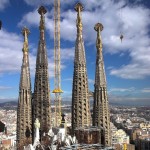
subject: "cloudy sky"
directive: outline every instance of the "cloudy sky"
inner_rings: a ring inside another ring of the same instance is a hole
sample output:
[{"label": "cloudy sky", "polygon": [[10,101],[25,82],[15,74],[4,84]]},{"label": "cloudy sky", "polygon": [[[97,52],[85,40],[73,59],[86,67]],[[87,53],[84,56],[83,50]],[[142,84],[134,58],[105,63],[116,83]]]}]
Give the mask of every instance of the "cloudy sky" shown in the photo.
[{"label": "cloudy sky", "polygon": [[[83,35],[86,53],[87,69],[89,81],[89,87],[90,91],[93,91],[94,84],[96,49],[95,45],[96,39],[96,33],[94,30],[94,26],[97,22],[101,22],[105,28],[102,32],[103,50],[105,69],[107,81],[107,86],[110,103],[138,105],[150,105],[150,0],[82,0],[80,1],[84,6],[84,11],[82,12],[83,28]],[[3,23],[2,30],[0,30],[0,102],[11,100],[17,100],[18,94],[22,56],[23,38],[21,31],[24,26],[28,27],[30,30],[29,40],[30,58],[30,67],[32,83],[32,90],[34,85],[35,63],[39,37],[39,19],[40,17],[37,11],[38,7],[42,5],[45,6],[48,12],[45,17],[46,27],[46,42],[49,60],[50,87],[52,92],[54,85],[54,59],[53,55],[54,51],[53,33],[54,29],[53,16],[54,12],[53,5],[53,0],[0,0],[0,19]],[[61,0],[61,58],[62,68],[61,72],[62,76],[62,88],[64,92],[62,96],[64,100],[71,100],[72,84],[73,70],[74,50],[76,35],[76,13],[74,10],[76,0]],[[120,32],[124,36],[122,44],[120,40]],[[51,98],[53,98],[53,94],[51,92]]]}]

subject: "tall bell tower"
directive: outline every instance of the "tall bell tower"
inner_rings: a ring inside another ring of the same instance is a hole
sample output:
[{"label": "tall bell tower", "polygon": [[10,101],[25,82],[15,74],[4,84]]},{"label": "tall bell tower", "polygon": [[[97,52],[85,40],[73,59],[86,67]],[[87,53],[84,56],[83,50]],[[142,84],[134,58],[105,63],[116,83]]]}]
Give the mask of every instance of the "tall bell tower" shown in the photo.
[{"label": "tall bell tower", "polygon": [[40,37],[38,47],[38,49],[36,63],[35,81],[34,85],[33,104],[33,122],[38,118],[41,125],[40,130],[41,130],[41,134],[46,133],[49,131],[51,123],[51,113],[50,94],[50,87],[49,83],[48,64],[48,58],[46,49],[45,34],[45,24],[44,13],[45,15],[47,11],[46,10],[42,5],[38,10],[38,12],[40,15],[40,23],[39,27],[40,33]]},{"label": "tall bell tower", "polygon": [[108,101],[107,93],[106,78],[104,66],[103,56],[102,51],[102,46],[101,31],[103,30],[103,26],[101,23],[97,23],[94,28],[97,33],[96,45],[97,49],[96,62],[95,82],[94,89],[94,97],[93,114],[93,126],[97,126],[101,128],[102,129],[101,131],[102,143],[100,144],[104,144],[106,146],[110,146],[111,144],[110,127],[110,117]]},{"label": "tall bell tower", "polygon": [[88,87],[87,73],[86,66],[85,50],[84,45],[82,34],[82,25],[81,12],[83,11],[83,7],[81,3],[77,3],[75,7],[75,9],[77,12],[77,18],[76,22],[77,30],[77,35],[75,49],[74,68],[73,79],[72,98],[72,127],[73,133],[75,129],[79,127],[89,126],[90,124],[91,117],[90,112],[89,100],[88,93],[89,92]]},{"label": "tall bell tower", "polygon": [[21,149],[21,147],[27,144],[33,143],[32,142],[32,138],[31,134],[32,130],[32,114],[31,97],[31,93],[32,95],[31,88],[30,72],[29,63],[29,59],[28,50],[29,52],[28,45],[28,39],[29,31],[27,28],[23,28],[22,33],[24,37],[24,42],[22,52],[23,50],[23,58],[22,63],[20,80],[19,91],[19,95],[17,113],[17,145],[18,149]]}]

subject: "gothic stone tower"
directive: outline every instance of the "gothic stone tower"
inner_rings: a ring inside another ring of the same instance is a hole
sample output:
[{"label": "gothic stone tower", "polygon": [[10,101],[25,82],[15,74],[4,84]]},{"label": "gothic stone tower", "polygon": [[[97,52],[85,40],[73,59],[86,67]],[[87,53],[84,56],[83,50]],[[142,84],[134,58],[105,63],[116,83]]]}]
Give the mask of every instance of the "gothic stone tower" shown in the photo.
[{"label": "gothic stone tower", "polygon": [[36,63],[36,67],[35,80],[34,86],[33,105],[33,122],[38,118],[41,125],[40,130],[41,130],[41,134],[46,133],[49,131],[51,122],[51,117],[50,96],[49,76],[48,73],[48,61],[46,49],[45,37],[44,33],[45,29],[44,15],[47,11],[46,10],[42,5],[38,10],[38,12],[41,16],[40,21],[39,31],[40,29],[40,38],[38,48]]},{"label": "gothic stone tower", "polygon": [[78,3],[77,3],[75,7],[75,9],[77,12],[77,19],[76,23],[77,29],[77,35],[75,49],[74,69],[73,80],[72,99],[72,127],[73,133],[75,129],[79,127],[89,126],[90,124],[90,110],[89,105],[88,88],[87,73],[86,69],[86,65],[85,52],[83,40],[82,35],[82,27],[81,16],[81,12],[83,9],[83,8],[82,4]]},{"label": "gothic stone tower", "polygon": [[103,31],[103,25],[99,23],[97,23],[94,28],[97,32],[97,38],[96,43],[97,51],[96,66],[95,81],[94,98],[93,115],[93,126],[97,126],[103,129],[102,130],[101,133],[103,134],[101,135],[102,139],[102,144],[109,146],[111,145],[110,127],[110,118],[108,102],[106,84],[106,79],[104,65],[103,57],[102,52],[102,45],[101,34],[100,36],[102,29]]},{"label": "gothic stone tower", "polygon": [[18,150],[20,146],[20,150],[22,145],[23,146],[32,142],[31,135],[32,118],[32,114],[31,109],[32,111],[31,102],[31,88],[30,73],[29,64],[28,47],[28,39],[27,37],[29,33],[29,31],[27,28],[23,28],[22,33],[24,37],[24,42],[22,52],[23,50],[23,57],[21,71],[20,83],[19,90],[19,96],[17,114],[17,142]]}]

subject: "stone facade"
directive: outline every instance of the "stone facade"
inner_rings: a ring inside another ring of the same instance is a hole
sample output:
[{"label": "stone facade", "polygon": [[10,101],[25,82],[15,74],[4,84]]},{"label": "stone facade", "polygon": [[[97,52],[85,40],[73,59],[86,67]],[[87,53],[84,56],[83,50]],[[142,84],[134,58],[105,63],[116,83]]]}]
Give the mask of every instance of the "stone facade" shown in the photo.
[{"label": "stone facade", "polygon": [[82,143],[87,144],[96,144],[101,143],[101,135],[100,131],[101,132],[100,128],[96,127],[89,127],[85,128],[86,127],[82,128],[76,128],[75,131],[75,136],[78,142],[78,144],[84,144]]}]

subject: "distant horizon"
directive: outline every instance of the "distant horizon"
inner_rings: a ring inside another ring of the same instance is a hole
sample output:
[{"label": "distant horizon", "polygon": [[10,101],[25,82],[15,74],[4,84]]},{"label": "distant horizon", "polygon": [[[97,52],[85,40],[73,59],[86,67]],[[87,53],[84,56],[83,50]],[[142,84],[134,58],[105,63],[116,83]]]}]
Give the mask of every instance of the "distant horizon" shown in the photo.
[{"label": "distant horizon", "polygon": [[[113,106],[124,106],[131,107],[129,106],[135,107],[133,106],[138,107],[147,107],[145,106],[150,107],[150,104],[147,104],[143,105],[142,103],[136,104],[136,105],[132,103],[133,104],[127,104],[123,103],[125,104],[121,103],[119,103],[115,102],[117,103],[111,102],[109,102],[110,107],[111,106],[115,105]],[[2,104],[14,102],[18,103],[18,100],[9,100],[7,101],[0,101],[0,104]],[[65,102],[70,102],[71,104],[71,100],[64,100],[66,101],[62,101],[62,103]],[[93,103],[91,101],[94,101],[92,100],[91,100],[90,99],[90,103]],[[54,103],[54,100],[52,100],[50,101]]]}]

